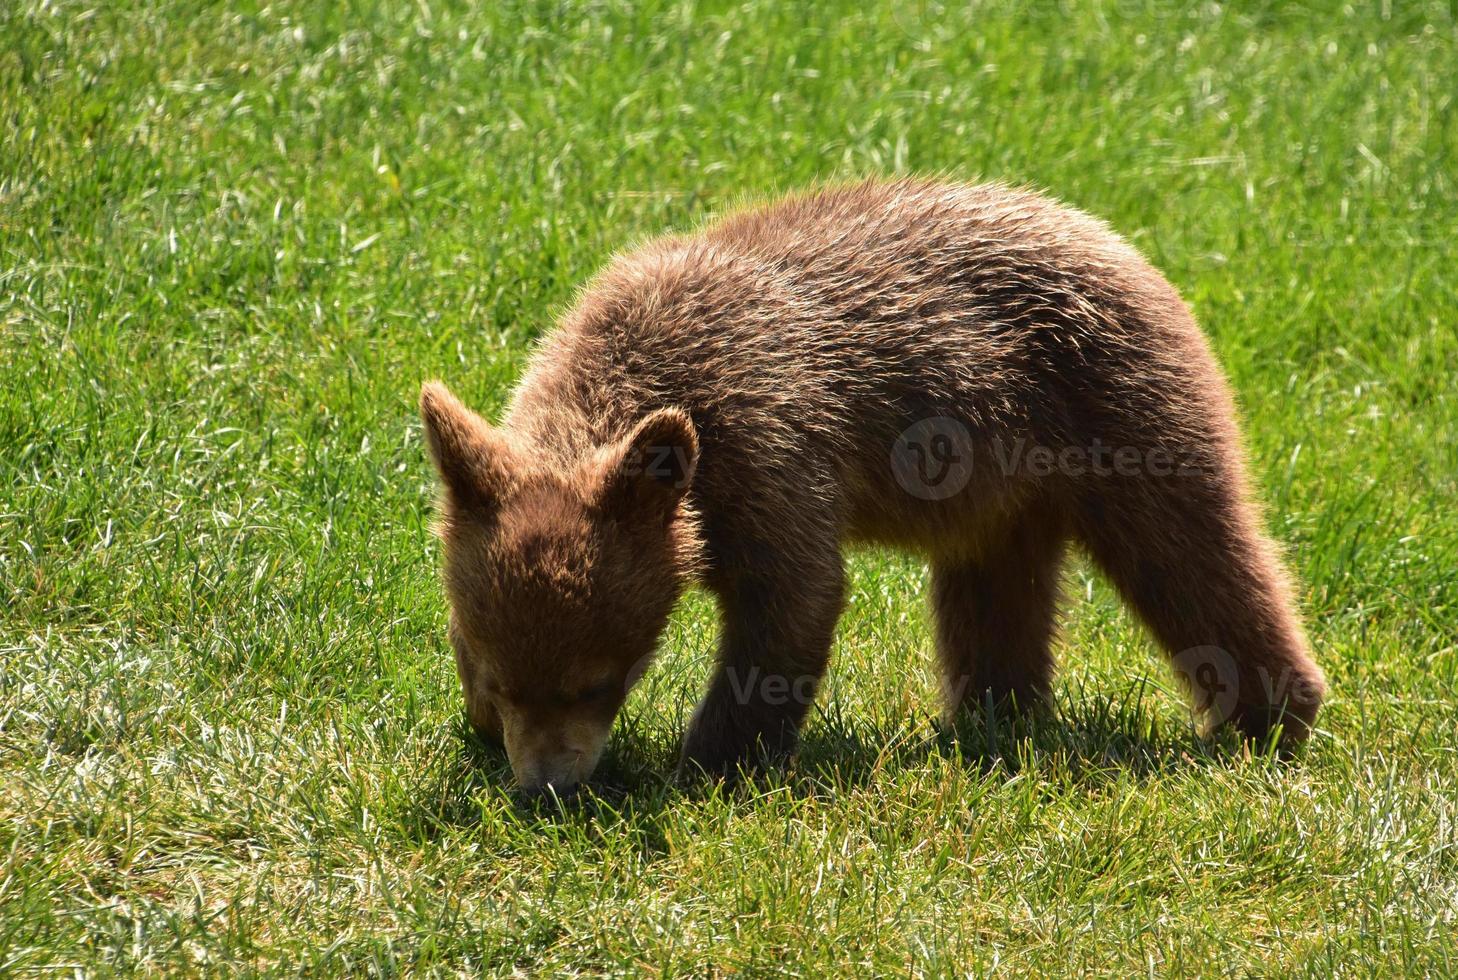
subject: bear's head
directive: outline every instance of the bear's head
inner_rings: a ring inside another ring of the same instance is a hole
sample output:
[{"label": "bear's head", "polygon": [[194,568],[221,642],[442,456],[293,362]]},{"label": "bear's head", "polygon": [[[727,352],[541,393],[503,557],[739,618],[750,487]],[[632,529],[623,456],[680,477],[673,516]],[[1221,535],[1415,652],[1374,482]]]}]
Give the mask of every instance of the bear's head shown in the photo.
[{"label": "bear's head", "polygon": [[658,409],[640,420],[625,437],[566,463],[479,417],[439,383],[426,383],[421,396],[422,427],[442,484],[439,531],[443,543],[444,581],[450,605],[450,634],[470,722],[483,736],[502,740],[523,792],[567,794],[592,773],[606,743],[614,717],[655,650],[660,635],[692,569],[697,534],[684,500],[697,461],[698,445],[692,421],[680,409]]}]

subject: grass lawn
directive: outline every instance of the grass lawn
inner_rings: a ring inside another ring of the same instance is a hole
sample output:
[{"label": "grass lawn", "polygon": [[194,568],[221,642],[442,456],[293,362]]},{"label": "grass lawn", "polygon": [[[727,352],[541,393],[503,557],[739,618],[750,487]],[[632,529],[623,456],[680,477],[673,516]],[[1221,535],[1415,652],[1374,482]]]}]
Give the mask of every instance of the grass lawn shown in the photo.
[{"label": "grass lawn", "polygon": [[[64,972],[553,973],[1073,972],[1287,974],[1458,973],[1458,27],[1452,3],[1227,2],[985,3],[556,2],[150,3],[0,3],[0,975]],[[429,527],[434,485],[413,406],[421,379],[440,376],[478,408],[498,412],[532,342],[613,250],[817,178],[909,171],[1026,182],[1109,219],[1163,269],[1196,309],[1236,387],[1273,531],[1287,549],[1332,698],[1307,752],[1290,764],[1194,735],[1169,670],[1102,580],[1079,562],[1069,572],[1056,717],[939,733],[920,563],[895,554],[858,554],[830,681],[795,767],[754,787],[712,793],[671,779],[679,734],[706,675],[717,632],[709,599],[695,592],[676,613],[659,663],[628,703],[591,799],[564,813],[516,807],[505,760],[465,734]]]}]

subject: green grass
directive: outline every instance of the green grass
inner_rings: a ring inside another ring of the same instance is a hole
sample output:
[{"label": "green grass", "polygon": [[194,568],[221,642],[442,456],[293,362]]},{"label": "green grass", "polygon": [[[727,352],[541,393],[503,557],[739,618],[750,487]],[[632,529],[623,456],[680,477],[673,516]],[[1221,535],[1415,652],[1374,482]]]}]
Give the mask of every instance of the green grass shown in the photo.
[{"label": "green grass", "polygon": [[[1350,974],[1458,971],[1458,66],[1458,28],[1451,3],[1076,2],[1021,12],[1015,4],[704,3],[456,3],[92,4],[14,0],[0,9],[0,975],[113,971],[775,973],[890,972]],[[595,799],[563,814],[516,809],[504,760],[464,736],[429,525],[432,489],[413,406],[420,379],[441,375],[482,409],[499,410],[531,342],[614,249],[815,178],[917,171],[1030,182],[1111,220],[1162,268],[1195,306],[1236,386],[1273,530],[1287,548],[1333,697],[1308,752],[1291,764],[1192,735],[1169,671],[1104,583],[1080,564],[1070,574],[1056,718],[938,734],[919,564],[896,555],[858,555],[831,681],[795,768],[756,787],[715,794],[673,784],[670,766],[715,641],[710,601],[695,593],[675,617],[662,657],[620,720]]]}]

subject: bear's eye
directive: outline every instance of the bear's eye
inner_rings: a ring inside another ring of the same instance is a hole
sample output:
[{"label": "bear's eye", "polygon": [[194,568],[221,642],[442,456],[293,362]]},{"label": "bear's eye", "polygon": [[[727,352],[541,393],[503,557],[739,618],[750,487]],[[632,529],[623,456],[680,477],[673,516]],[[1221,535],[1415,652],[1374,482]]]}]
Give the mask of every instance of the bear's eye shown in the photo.
[{"label": "bear's eye", "polygon": [[574,699],[579,702],[594,703],[599,703],[610,699],[617,690],[617,684],[612,681],[607,681],[582,690]]}]

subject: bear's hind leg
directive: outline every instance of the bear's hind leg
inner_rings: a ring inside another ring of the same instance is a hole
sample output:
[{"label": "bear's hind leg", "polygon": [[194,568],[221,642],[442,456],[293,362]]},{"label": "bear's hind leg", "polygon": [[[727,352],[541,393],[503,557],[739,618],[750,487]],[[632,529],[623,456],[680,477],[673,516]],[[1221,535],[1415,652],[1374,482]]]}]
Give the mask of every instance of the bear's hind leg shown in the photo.
[{"label": "bear's hind leg", "polygon": [[1051,649],[1065,540],[1060,525],[1041,516],[1021,519],[996,546],[980,550],[974,559],[933,559],[931,595],[947,720],[951,721],[962,707],[975,709],[989,701],[1027,707],[1046,698],[1051,688],[1054,661]]},{"label": "bear's hind leg", "polygon": [[1197,707],[1215,725],[1231,723],[1249,739],[1264,739],[1279,721],[1283,747],[1295,746],[1307,736],[1326,689],[1321,672],[1310,655],[1283,570],[1245,495],[1242,467],[1237,450],[1217,444],[1187,458],[1202,459],[1201,466],[1170,474],[1111,477],[1087,488],[1077,530],[1095,559],[1174,661],[1190,688]]}]

